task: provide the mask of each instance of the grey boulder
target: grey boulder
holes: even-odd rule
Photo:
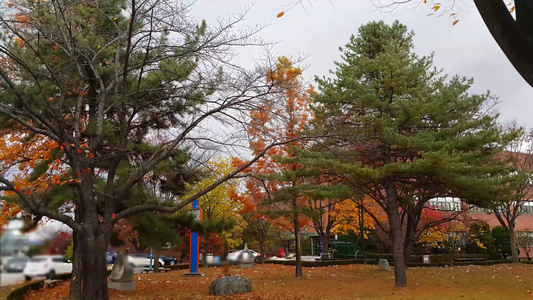
[[[252,291],[252,284],[249,278],[242,276],[232,276],[230,277],[226,277],[220,278],[212,282],[209,289],[209,294],[218,296],[223,295],[233,295],[238,294],[247,293]]]

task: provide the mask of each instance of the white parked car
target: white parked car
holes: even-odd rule
[[[128,262],[129,262],[135,267],[149,267],[150,263],[150,254],[142,253],[135,253],[133,254],[128,254]],[[164,261],[160,258],[159,259],[159,266],[163,266],[164,265]],[[156,262],[155,261],[155,256],[152,260],[152,261],[153,266]]]
[[[60,274],[68,273],[72,272],[72,263],[66,260],[63,256],[59,255],[44,255],[40,256],[35,256],[28,261],[23,271],[23,275],[26,280],[30,280],[35,277],[40,277],[53,278],[55,275]]]
[[[227,260],[231,262],[236,262],[240,253],[241,250],[230,250],[230,251],[227,256]],[[247,250],[255,257],[255,261],[261,261],[262,259],[262,257],[260,253],[250,249]]]

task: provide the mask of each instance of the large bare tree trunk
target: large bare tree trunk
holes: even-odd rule
[[[366,244],[365,237],[364,218],[364,211],[362,207],[362,204],[360,204],[359,207],[360,216],[359,221],[360,236],[361,244],[361,248],[363,259],[363,264],[367,264]]]
[[[402,225],[399,210],[399,202],[397,196],[395,187],[392,182],[386,182],[387,204],[388,210],[387,212],[390,229],[390,236],[393,248],[394,263],[395,281],[396,287],[403,287],[407,286],[406,267],[404,253],[404,241],[402,231]]]
[[[154,256],[153,259],[153,264],[155,274],[160,272],[159,267],[160,269],[159,261],[160,255],[160,251],[156,246],[155,251],[153,251]]]
[[[533,9],[529,0],[515,0],[516,14],[516,21],[511,14],[510,14],[505,1],[497,0],[473,0],[476,6],[489,31],[511,63],[529,85],[533,87],[533,57],[531,54],[533,51],[533,40],[531,37],[533,30],[531,26],[533,15]]]
[[[410,216],[408,216],[407,226],[406,231],[404,243],[404,260],[406,267],[407,268],[412,252],[414,244],[414,238],[416,229],[418,226],[418,222],[417,222]]]
[[[301,259],[300,238],[300,231],[298,219],[298,213],[296,210],[297,205],[296,204],[296,199],[294,199],[293,202],[293,208],[294,210],[293,215],[295,240],[296,262],[295,278],[296,277],[303,277],[302,264]]]
[[[72,275],[70,285],[69,295],[69,299],[73,300],[77,300],[81,299],[82,295],[81,291],[82,265],[82,249],[80,244],[78,240],[79,240],[78,234],[75,230],[73,233],[73,252],[72,271]]]
[[[87,228],[83,228],[83,230],[80,234],[82,253],[81,257],[82,263],[81,281],[82,291],[82,300],[108,300],[107,274],[106,251],[108,241],[105,237],[103,232],[99,233],[98,231]]]
[[[512,258],[512,262],[514,263],[518,263],[519,261],[518,253],[517,248],[516,238],[516,234],[514,226],[514,224],[510,223],[508,229],[508,233],[510,237],[510,243]]]
[[[325,232],[324,232],[320,234],[320,238],[322,242],[322,253],[328,253],[329,251],[329,244],[328,246],[329,235]]]

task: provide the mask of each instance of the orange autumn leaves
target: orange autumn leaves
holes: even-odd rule
[[[310,96],[313,91],[313,87],[303,85],[301,81],[302,70],[294,66],[288,58],[280,57],[274,69],[269,70],[267,74],[267,82],[273,85],[274,90],[274,97],[264,100],[262,104],[250,112],[251,120],[248,129],[248,133],[251,139],[249,143],[252,154],[257,155],[261,152],[270,144],[275,141],[286,141],[287,143],[269,149],[264,157],[248,168],[244,172],[256,175],[261,174],[276,174],[300,167],[296,164],[278,162],[278,157],[290,157],[295,155],[295,149],[305,148],[307,142],[298,138],[301,132],[313,115],[310,109]],[[262,218],[281,227],[292,228],[292,222],[291,218],[281,217],[272,220],[265,212],[268,206],[261,202],[269,196],[283,188],[285,184],[276,180],[267,180],[263,181],[252,177],[247,180],[244,191],[240,193],[234,193],[232,197],[243,204],[242,214],[256,213],[252,218]],[[278,209],[285,209],[285,203],[279,203],[269,208]],[[299,205],[305,205],[307,197],[298,197]],[[241,160],[233,158],[233,166],[243,165]],[[310,222],[305,218],[301,218],[301,226]]]
[[[72,145],[59,145],[54,141],[47,138],[41,135],[35,135],[18,128],[7,130],[2,130],[0,135],[0,171],[3,176],[11,177],[11,181],[14,185],[16,191],[23,191],[26,195],[31,195],[35,192],[48,190],[53,185],[60,185],[73,182],[77,183],[81,182],[81,172],[73,173],[69,179],[66,176],[70,168],[62,159],[66,147],[72,147],[79,156],[92,158],[94,156],[87,151],[88,145],[83,144],[77,149]],[[47,169],[38,176],[32,175],[38,165],[45,163],[48,165],[43,167]],[[53,149],[57,149],[60,151],[53,156]],[[14,191],[7,191],[6,195],[14,194]],[[83,170],[83,173],[90,172],[90,170]]]
[[[21,210],[18,206],[13,203],[4,203],[6,202],[2,203],[2,209],[0,213],[0,234],[1,232],[2,234],[4,225],[7,225],[11,219],[15,218]]]
[[[13,130],[5,130],[1,132],[0,143],[0,169],[4,176],[9,172],[12,176],[15,185],[15,189],[25,191],[26,194],[31,194],[33,190],[45,190],[56,181],[59,176],[53,177],[48,175],[55,173],[59,174],[66,171],[64,166],[58,158],[49,163],[49,171],[30,182],[31,174],[35,166],[42,161],[46,161],[50,159],[51,151],[58,146],[56,142],[48,139],[40,135],[32,135],[22,130],[15,129]]]

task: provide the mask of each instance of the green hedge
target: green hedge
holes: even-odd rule
[[[364,260],[360,259],[351,259],[347,260],[334,260],[312,261],[302,261],[302,266],[305,267],[319,267],[324,266],[341,265],[362,264]],[[293,266],[296,265],[296,261],[266,261],[266,263],[274,264],[289,265]]]
[[[448,254],[432,254],[434,255],[429,255],[431,263],[442,263],[446,262],[451,263],[452,259],[456,259],[459,258],[463,259],[472,258],[484,258],[489,259],[489,256],[486,254],[465,254],[453,256]],[[393,260],[393,255],[388,253],[367,253],[367,257],[370,259],[386,259],[392,262]],[[423,263],[423,255],[411,255],[409,262],[412,263]]]
[[[393,260],[393,255],[389,253],[373,253],[367,252],[367,258],[370,259],[382,259]]]
[[[502,259],[498,260],[475,261],[469,262],[470,261],[462,262],[454,262],[453,265],[449,262],[432,262],[428,264],[420,263],[409,263],[409,267],[443,267],[447,266],[451,267],[456,266],[463,266],[476,265],[483,266],[501,264],[510,263],[510,261],[506,259]]]
[[[41,289],[43,286],[45,280],[43,278],[42,280],[32,281],[15,289],[9,293],[8,297],[7,295],[7,300],[23,300],[25,295],[30,291],[35,290]],[[61,274],[57,275],[52,279],[57,280],[63,280],[61,281],[70,280],[71,278],[71,273],[67,273],[65,274]]]
[[[164,266],[164,267],[169,269],[174,270],[189,269],[189,264],[187,263],[183,263],[179,264],[176,264],[172,266]]]
[[[510,263],[510,261],[506,259],[499,260],[476,261],[468,262],[470,261],[462,262],[454,262],[453,265],[449,262],[432,262],[428,264],[423,263],[411,262],[409,263],[409,267],[433,267],[456,266],[479,265],[492,265],[506,263]],[[362,264],[364,260],[360,259],[350,260],[337,260],[315,261],[302,261],[302,267],[320,267],[336,265],[341,265]],[[286,265],[295,266],[297,262],[293,261],[267,261],[267,263],[274,264]],[[378,265],[379,260],[375,259],[368,259],[368,264]],[[394,265],[393,261],[388,261],[392,267]]]
[[[43,287],[44,281],[45,280],[37,280],[39,281],[35,281],[29,282],[29,283],[17,288],[10,292],[8,296],[7,295],[7,300],[23,300],[25,295],[30,291],[35,290],[41,289]]]
[[[533,264],[533,261],[530,261],[522,259],[520,262],[524,264]]]

